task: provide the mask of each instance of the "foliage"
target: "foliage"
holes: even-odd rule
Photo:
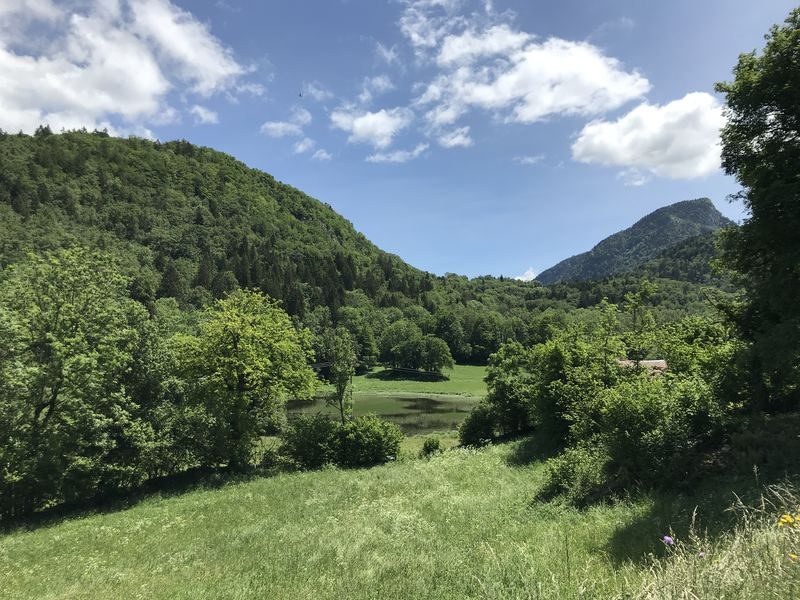
[[[547,461],[544,482],[537,495],[538,500],[549,500],[560,498],[572,505],[582,507],[607,498],[609,493],[607,472],[609,457],[603,446],[581,444],[564,450],[561,454]]]
[[[516,434],[530,429],[532,420],[530,401],[534,376],[527,368],[531,355],[519,342],[509,342],[502,345],[499,350],[490,357],[486,376],[487,394],[486,403],[491,406],[496,425],[502,434]]]
[[[371,415],[347,420],[343,424],[319,413],[314,415],[301,415],[294,419],[281,435],[283,443],[282,449],[300,468],[313,469],[329,464],[334,464],[344,467],[367,467],[385,463],[396,458],[399,452],[403,435],[398,426]]]
[[[341,424],[319,413],[311,415],[299,415],[291,421],[281,434],[282,445],[281,450],[293,460],[301,469],[316,469],[328,464],[334,464],[339,460],[341,452]]]
[[[739,229],[728,231],[723,240],[723,261],[735,274],[745,293],[740,302],[729,307],[728,311],[744,339],[750,343],[750,385],[754,409],[796,407],[800,401],[800,309],[796,300],[800,295],[800,244],[797,233],[800,222],[800,183],[797,177],[797,165],[800,160],[800,65],[797,52],[800,45],[800,9],[794,9],[782,26],[774,26],[766,37],[767,43],[760,56],[755,52],[740,55],[732,82],[717,84],[717,90],[726,96],[726,124],[722,131],[722,158],[725,172],[735,176],[744,189],[737,195],[750,213]]]
[[[496,432],[496,418],[492,408],[487,402],[481,402],[473,408],[464,420],[459,427],[459,442],[461,446],[470,447],[478,447],[483,446],[489,443],[495,438]]]
[[[398,455],[403,435],[400,429],[396,424],[369,415],[347,421],[342,427],[342,442],[341,465],[345,467],[367,467],[395,460]]]
[[[329,380],[335,390],[329,397],[328,402],[339,409],[341,424],[345,423],[346,418],[352,416],[352,381],[358,361],[355,346],[348,330],[343,327],[331,331],[326,341],[326,354],[330,361]]]
[[[0,330],[4,339],[0,359],[0,465],[0,514],[28,512],[46,504],[75,500],[99,491],[129,486],[142,481],[149,473],[140,467],[149,461],[154,439],[153,425],[148,421],[149,398],[134,398],[129,391],[136,388],[131,379],[139,350],[147,341],[146,310],[126,296],[126,282],[106,256],[83,250],[68,250],[31,258],[9,269],[0,282]]]
[[[425,439],[425,440],[419,454],[420,458],[428,457],[441,452],[442,451],[440,438],[436,437],[429,437]]]
[[[158,299],[174,298],[182,310],[203,307],[237,289],[257,288],[274,298],[299,323],[311,330],[319,361],[323,363],[322,340],[327,330],[343,325],[356,343],[360,364],[369,367],[381,360],[405,362],[434,370],[447,368],[449,361],[441,343],[424,335],[443,339],[453,360],[481,365],[509,339],[528,345],[545,341],[575,309],[593,307],[605,297],[618,304],[640,277],[621,276],[602,282],[580,282],[550,286],[487,275],[471,279],[451,274],[439,278],[412,268],[397,257],[378,250],[329,207],[221,153],[183,141],[163,143],[137,139],[116,139],[102,133],[73,132],[51,135],[0,135],[0,267],[22,261],[27,253],[82,244],[116,256],[121,271],[129,280],[129,294],[153,312]],[[683,254],[674,261],[662,256],[658,272],[674,279],[659,279],[660,294],[653,301],[655,318],[667,321],[691,313],[709,311],[694,271],[708,265]],[[387,329],[398,321],[405,321],[403,337],[386,344]],[[699,205],[697,211],[680,211],[687,222],[704,222],[706,209]],[[388,352],[403,340],[412,340],[397,357],[388,356]]]
[[[310,398],[315,388],[315,375],[308,365],[313,358],[308,335],[296,329],[286,313],[274,301],[259,292],[239,290],[222,300],[218,300],[207,309],[198,336],[186,336],[180,340],[183,376],[191,383],[191,394],[214,419],[209,460],[212,464],[220,462],[239,468],[249,464],[256,438],[272,431],[287,398]]]

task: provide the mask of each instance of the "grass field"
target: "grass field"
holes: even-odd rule
[[[446,370],[447,380],[437,381],[423,380],[399,376],[379,368],[367,374],[354,377],[353,384],[354,414],[358,415],[373,414],[400,425],[406,435],[426,434],[431,432],[455,430],[478,401],[486,394],[485,377],[486,367],[458,365],[452,370]],[[333,415],[337,411],[332,407],[325,405],[324,395],[332,391],[331,386],[324,386],[314,401],[290,401],[287,407],[290,413],[310,413],[321,412]]]
[[[419,599],[506,598],[692,598],[670,587],[669,570],[651,568],[653,559],[668,552],[659,538],[672,530],[678,539],[684,538],[696,506],[698,524],[712,531],[732,518],[724,510],[739,482],[710,485],[689,496],[674,493],[578,511],[555,504],[536,504],[531,501],[542,479],[543,467],[529,444],[520,441],[479,451],[455,450],[430,459],[407,461],[368,470],[286,474],[168,497],[151,497],[128,509],[91,515],[0,536],[0,598],[96,598],[414,598]],[[680,577],[695,576],[703,564],[714,565],[707,589],[722,589],[710,579],[726,575],[725,566],[710,562],[684,567]],[[651,595],[635,592],[648,589],[648,578],[660,583]],[[749,578],[764,589],[755,572]]]
[[[403,378],[386,378],[387,373],[380,367],[370,373],[354,377],[353,384],[353,393],[397,393],[462,395],[480,398],[486,395],[486,387],[483,380],[486,373],[486,366],[457,365],[451,370],[445,370],[444,374],[449,378],[444,381],[425,381]]]

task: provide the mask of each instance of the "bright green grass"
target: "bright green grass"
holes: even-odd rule
[[[18,531],[0,537],[0,596],[7,598],[349,598],[461,599],[466,598],[611,598],[637,586],[645,572],[641,562],[648,552],[663,553],[658,537],[675,525],[687,524],[695,504],[705,505],[704,497],[644,499],[580,511],[553,504],[531,503],[544,474],[541,461],[528,464],[524,442],[479,451],[453,450],[428,460],[407,461],[367,470],[287,474],[165,498],[151,497],[130,509],[78,518],[32,531]]]
[[[451,370],[444,369],[444,373],[449,379],[445,381],[417,381],[410,379],[385,380],[378,378],[383,369],[378,368],[371,373],[354,377],[353,384],[354,393],[387,393],[398,392],[426,394],[464,395],[482,398],[486,393],[486,387],[483,380],[486,374],[486,366],[457,365]]]
[[[355,392],[353,396],[354,405],[353,412],[355,416],[374,414],[381,418],[398,424],[407,436],[441,430],[455,430],[479,400],[471,396],[457,395],[406,393],[371,393]],[[302,401],[291,401],[286,405],[289,415],[300,413],[313,413],[320,412],[334,416],[338,414],[336,407],[327,405],[324,399],[319,397],[312,402]]]

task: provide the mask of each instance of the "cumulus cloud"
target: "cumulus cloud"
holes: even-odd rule
[[[514,162],[521,165],[534,165],[539,163],[546,157],[542,154],[538,154],[534,155],[529,155],[515,156],[513,159]]]
[[[303,136],[303,128],[311,123],[312,119],[311,113],[304,108],[296,106],[292,108],[291,114],[289,119],[285,121],[266,121],[260,128],[261,132],[270,137],[277,138],[298,136]]]
[[[56,3],[45,0],[22,0],[0,3],[0,30],[4,35],[0,45],[0,127],[10,130],[33,131],[39,124],[46,123],[54,128],[105,127],[114,134],[129,131],[149,131],[146,126],[174,120],[178,112],[168,103],[168,95],[174,91],[206,97],[217,92],[234,93],[248,70],[237,62],[230,51],[201,23],[189,13],[164,0],[124,0],[118,3],[95,0],[73,4]],[[34,40],[42,25],[49,26],[47,44],[29,44],[25,52],[8,41],[23,38]],[[16,37],[9,38],[6,33],[13,25]]]
[[[523,274],[515,277],[516,280],[528,282],[534,280],[538,274],[533,268],[534,267],[529,267]]]
[[[348,141],[354,143],[367,143],[378,149],[389,147],[397,133],[409,126],[414,118],[413,112],[407,108],[399,107],[371,112],[348,107],[343,107],[331,112],[331,121],[334,127],[350,133]]]
[[[399,55],[395,45],[388,47],[377,41],[375,53],[379,60],[390,66],[394,64],[400,65]]]
[[[473,145],[473,139],[469,136],[470,126],[464,126],[451,131],[440,133],[437,137],[437,141],[441,146],[446,148],[463,147],[468,147]]]
[[[695,92],[664,105],[643,103],[614,121],[597,120],[589,123],[582,129],[572,146],[572,157],[579,162],[625,167],[622,178],[631,185],[640,185],[645,182],[641,178],[641,172],[676,179],[691,179],[709,175],[720,168],[720,129],[724,123],[722,108],[717,98],[703,92]]]
[[[302,92],[304,96],[309,96],[318,102],[322,102],[327,100],[333,98],[334,94],[323,85],[321,83],[314,81],[315,82],[305,83],[302,88]]]
[[[194,105],[190,108],[190,112],[194,115],[196,124],[217,124],[219,121],[218,114],[214,111],[200,105]]]
[[[407,0],[399,22],[399,26],[402,33],[409,41],[418,57],[424,56],[425,52],[438,46],[445,35],[454,29],[465,24],[467,19],[457,13],[464,3],[460,0]]]
[[[133,16],[132,30],[155,43],[157,50],[164,60],[173,64],[183,79],[191,82],[193,91],[206,96],[230,87],[236,79],[245,73],[246,69],[237,63],[233,57],[231,50],[223,46],[209,31],[206,25],[198,21],[189,13],[177,7],[167,0],[138,0],[129,3]]]
[[[374,97],[382,94],[394,89],[394,85],[391,80],[387,75],[383,74],[377,76],[365,78],[362,85],[362,90],[358,97],[358,101],[363,104],[367,104],[371,103]]]
[[[309,151],[315,147],[316,143],[313,139],[306,137],[294,144],[293,149],[294,153],[299,154]]]
[[[324,161],[328,161],[332,159],[332,155],[324,149],[319,149],[310,157],[314,160]]]
[[[617,108],[630,101],[643,96],[650,88],[649,81],[634,71],[626,71],[617,59],[604,55],[600,49],[586,42],[575,42],[556,38],[519,45],[526,38],[521,35],[503,40],[487,41],[492,38],[514,32],[496,29],[477,39],[470,31],[458,37],[468,36],[467,42],[450,36],[452,49],[447,59],[449,65],[453,60],[453,67],[437,76],[417,99],[417,106],[431,106],[425,117],[434,126],[451,125],[474,107],[498,113],[506,122],[532,123],[557,115],[595,115]],[[496,56],[500,48],[513,49],[507,54]]]
[[[523,32],[514,31],[507,24],[495,25],[483,32],[477,32],[469,30],[459,35],[450,35],[445,38],[437,57],[438,64],[442,66],[469,63],[478,58],[484,58],[498,55],[505,56],[523,47],[533,36]]]
[[[426,143],[422,143],[410,150],[399,150],[391,152],[378,152],[368,156],[366,160],[369,162],[380,163],[403,163],[418,157],[430,146]]]
[[[329,160],[333,158],[330,152],[321,148],[315,152],[310,156],[314,160]]]

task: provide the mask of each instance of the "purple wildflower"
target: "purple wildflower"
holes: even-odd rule
[[[668,535],[666,535],[661,538],[663,543],[668,546],[673,546],[674,544],[674,538]]]

